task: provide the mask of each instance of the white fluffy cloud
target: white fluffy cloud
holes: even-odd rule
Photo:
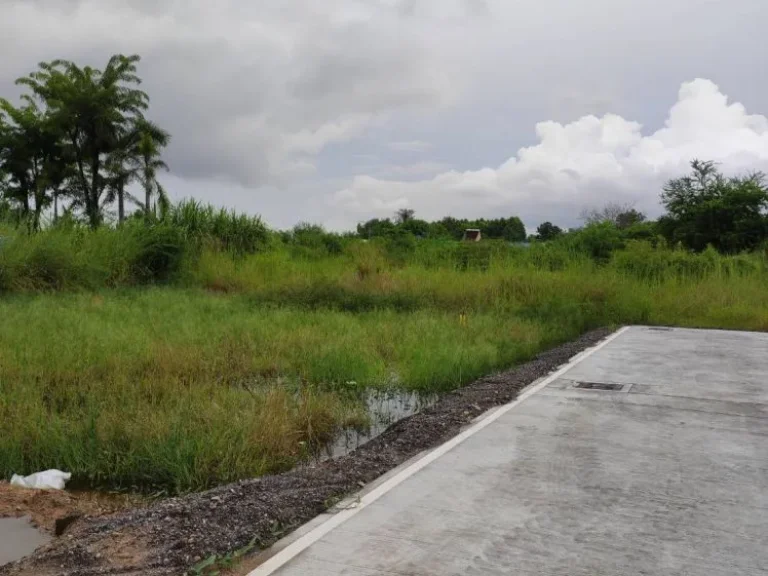
[[[713,82],[702,78],[681,85],[677,101],[669,111],[664,127],[645,136],[640,124],[613,114],[586,116],[567,124],[547,121],[535,125],[538,144],[522,148],[512,157],[498,167],[466,171],[445,171],[428,180],[412,181],[387,180],[361,175],[329,198],[329,203],[351,214],[387,216],[399,208],[411,207],[422,217],[435,218],[449,214],[464,215],[520,214],[528,226],[534,226],[554,213],[560,214],[564,224],[574,225],[581,208],[612,202],[628,202],[652,214],[658,213],[658,196],[665,179],[685,173],[692,158],[718,161],[727,172],[768,169],[768,119],[761,115],[749,115],[741,103],[731,103]]]

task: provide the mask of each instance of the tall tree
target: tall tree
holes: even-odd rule
[[[32,99],[27,97],[23,106],[16,107],[6,100],[0,98],[0,115],[3,119],[0,131],[0,162],[6,175],[3,193],[4,197],[18,205],[21,217],[35,230],[39,229],[42,211],[52,203],[53,195],[63,184],[65,177],[65,152],[55,118],[40,109]]]
[[[117,201],[118,207],[118,221],[123,222],[125,218],[125,201],[129,200],[143,208],[147,220],[153,216],[152,199],[164,210],[168,207],[168,199],[164,189],[157,180],[157,170],[168,170],[167,166],[160,158],[160,150],[170,142],[170,135],[155,124],[143,118],[133,123],[125,134],[121,135],[119,142],[114,151],[109,155],[105,164],[109,181],[109,190],[106,198],[108,202]],[[140,183],[144,190],[144,199],[140,200],[127,191],[128,186],[135,181]]]
[[[562,235],[563,231],[561,228],[548,221],[543,223],[538,226],[536,235],[539,240],[543,241],[547,241],[552,240]]]
[[[117,199],[118,207],[118,222],[121,223],[125,220],[125,202],[127,193],[126,189],[136,176],[135,169],[129,165],[130,156],[129,150],[125,145],[121,145],[108,156],[105,165],[108,181],[108,191],[106,197],[106,203],[110,203]]]
[[[103,71],[87,66],[82,68],[70,61],[60,60],[39,64],[39,70],[16,82],[30,88],[34,95],[46,104],[48,111],[62,131],[71,152],[75,167],[75,183],[71,190],[77,194],[76,203],[81,205],[92,228],[101,224],[104,195],[108,190],[109,178],[102,173],[109,158],[120,146],[121,138],[142,115],[148,106],[148,95],[135,87],[141,82],[136,73],[136,65],[140,60],[139,56],[116,55],[111,57]]]
[[[678,242],[694,250],[704,250],[709,244],[721,251],[730,253],[753,249],[768,237],[768,188],[763,174],[757,173],[728,178],[721,173],[713,162],[694,160],[691,164],[692,171],[689,175],[670,180],[664,188],[660,198],[668,214],[659,220],[659,228],[671,242]]]
[[[153,123],[146,120],[140,120],[136,126],[137,141],[132,155],[138,177],[145,193],[145,200],[144,204],[145,216],[147,220],[157,216],[155,207],[159,207],[161,215],[166,214],[169,204],[169,200],[165,191],[157,178],[158,171],[163,170],[168,171],[168,166],[160,157],[161,149],[169,144],[170,135]]]
[[[610,202],[601,208],[589,208],[581,211],[580,218],[585,221],[587,225],[608,222],[613,224],[620,229],[625,229],[631,226],[646,221],[646,215],[635,209],[631,203],[620,203]]]

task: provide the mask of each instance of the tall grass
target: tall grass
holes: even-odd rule
[[[187,245],[179,229],[165,224],[146,226],[142,223],[129,223],[120,228],[91,231],[84,228],[55,228],[39,234],[30,234],[18,231],[0,244],[0,292],[12,292],[86,289],[125,286],[167,281],[176,278],[188,253]]]
[[[185,200],[172,207],[167,217],[167,224],[178,228],[183,231],[188,241],[195,243],[214,244],[216,248],[240,255],[257,252],[264,249],[268,246],[270,239],[269,231],[262,221],[258,216],[251,216],[222,208],[217,209],[210,205],[205,205],[194,200]]]
[[[594,327],[632,323],[768,330],[768,254],[723,256],[711,250],[696,254],[634,241],[617,250],[598,237],[586,248],[573,241],[518,247],[497,243],[355,241],[324,238],[322,230],[301,228],[281,239],[258,233],[259,221],[224,224],[229,216],[191,206],[175,220],[150,226],[139,223],[93,232],[76,228],[53,229],[31,237],[10,230],[0,253],[0,474],[54,467],[72,470],[78,484],[179,492],[288,468],[330,439],[341,425],[363,423],[359,393],[373,386],[432,392],[453,389],[489,372],[509,366]]]
[[[0,303],[0,471],[4,474],[55,466],[73,471],[77,482],[99,485],[190,490],[290,467],[313,447],[328,441],[340,425],[363,420],[353,391],[372,386],[395,386],[431,390],[452,388],[501,366],[529,357],[549,335],[537,322],[523,319],[509,322],[490,315],[472,316],[464,326],[454,314],[377,312],[356,315],[330,311],[306,311],[255,306],[247,297],[215,297],[201,291],[154,289],[137,292],[9,298]]]
[[[265,249],[271,242],[270,233],[260,219],[192,201],[185,201],[171,208],[164,221],[147,224],[141,220],[130,220],[116,228],[104,227],[94,231],[69,221],[32,235],[20,229],[0,228],[0,292],[92,289],[162,283],[179,279],[185,260],[195,261],[204,249],[225,253],[232,257],[239,257]]]

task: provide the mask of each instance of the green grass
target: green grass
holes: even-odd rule
[[[523,249],[494,244],[421,243],[401,254],[376,243],[347,242],[339,253],[319,255],[277,246],[245,257],[179,242],[173,230],[156,227],[150,234],[129,226],[120,231],[49,231],[0,248],[0,396],[0,475],[55,467],[72,471],[76,485],[182,492],[290,468],[332,437],[341,425],[364,425],[359,394],[371,386],[435,392],[456,388],[490,372],[522,362],[538,352],[599,326],[639,323],[760,330],[768,330],[768,267],[764,253],[729,257],[710,252],[693,254],[635,243],[599,262],[568,246],[553,244]]]

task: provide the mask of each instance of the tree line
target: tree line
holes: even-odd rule
[[[681,246],[694,251],[704,251],[709,245],[723,253],[735,253],[753,250],[768,242],[768,188],[764,174],[757,172],[729,177],[725,176],[712,161],[692,160],[690,174],[669,180],[661,191],[660,200],[666,212],[656,220],[648,220],[645,214],[635,209],[631,204],[609,203],[602,207],[583,210],[579,218],[585,223],[583,227],[567,230],[549,221],[541,223],[534,234],[527,236],[524,225],[518,217],[470,220],[447,217],[435,222],[429,222],[415,218],[414,210],[404,209],[397,212],[394,219],[373,219],[357,225],[357,235],[362,238],[391,238],[404,234],[425,238],[462,239],[466,229],[480,229],[485,239],[500,239],[512,242],[535,241],[550,241],[586,233],[591,237],[612,237],[612,243],[630,239],[654,241],[662,237],[670,245]]]
[[[480,229],[483,238],[490,239],[500,239],[512,242],[521,242],[526,240],[526,231],[523,222],[517,217],[490,219],[460,219],[449,216],[435,222],[429,222],[416,218],[413,209],[401,209],[395,215],[395,219],[373,219],[357,225],[357,235],[362,238],[369,239],[379,237],[393,237],[399,234],[410,234],[416,237],[425,238],[462,240],[466,229]]]
[[[664,238],[668,243],[699,252],[710,246],[723,253],[735,253],[753,250],[768,243],[768,188],[764,174],[760,172],[728,177],[719,170],[717,164],[711,161],[692,160],[690,174],[669,180],[660,192],[660,201],[666,212],[657,221],[648,221],[645,216],[630,205],[610,204],[599,210],[587,210],[581,214],[587,227],[607,226],[606,234],[612,230],[629,239],[643,239]],[[566,235],[565,231],[550,222],[544,222],[538,228],[535,238],[544,242]]]
[[[139,55],[126,56],[118,54],[110,58],[103,70],[65,60],[40,63],[39,69],[16,81],[26,89],[18,106],[0,97],[0,215],[14,216],[33,230],[40,229],[42,212],[52,208],[54,221],[58,219],[61,212],[85,219],[93,229],[106,220],[111,209],[116,204],[118,221],[124,221],[128,202],[138,206],[141,214],[149,220],[168,209],[168,196],[157,179],[158,172],[169,169],[160,155],[171,139],[167,132],[145,117],[149,104],[149,96],[137,87],[142,83],[136,73]],[[131,183],[138,183],[143,190],[143,198],[137,198],[128,191]]]
[[[13,219],[39,231],[43,214],[50,210],[56,222],[62,213],[95,228],[109,220],[125,221],[129,204],[138,207],[134,214],[148,221],[163,217],[170,207],[168,196],[158,180],[158,173],[168,168],[161,155],[171,136],[145,116],[149,107],[150,97],[139,88],[141,81],[136,71],[140,56],[113,55],[102,70],[65,60],[40,63],[38,69],[16,82],[25,89],[17,106],[0,97],[0,220]],[[608,233],[618,232],[625,238],[649,239],[663,237],[670,243],[698,251],[710,246],[727,253],[752,250],[768,241],[768,187],[762,172],[726,178],[714,162],[693,160],[690,174],[668,181],[659,196],[666,213],[654,222],[629,205],[614,204],[581,213],[586,228],[604,226]],[[571,233],[550,222],[543,222],[530,238],[520,218],[470,219],[447,217],[431,223],[416,217],[412,209],[401,209],[393,219],[373,219],[356,226],[359,238],[428,238],[461,240],[467,229],[480,229],[483,238],[519,242],[527,240],[550,241]],[[142,191],[141,197],[133,196],[134,184]]]

